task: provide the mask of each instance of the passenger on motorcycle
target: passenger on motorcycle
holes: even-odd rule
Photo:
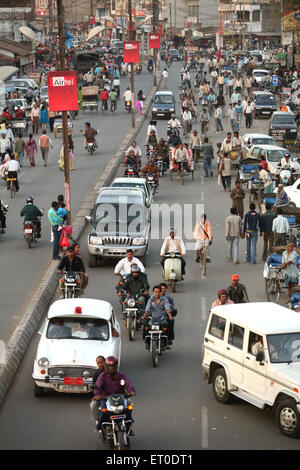
[[[173,319],[177,314],[177,309],[175,305],[173,297],[168,293],[167,292],[168,287],[166,283],[163,282],[158,285],[161,287],[161,295],[167,298],[169,302],[171,308],[171,312]]]
[[[164,265],[168,255],[172,253],[180,253],[181,257],[182,273],[182,275],[185,275],[185,269],[186,263],[184,259],[184,258],[186,254],[186,250],[185,245],[183,241],[180,237],[175,237],[175,230],[172,228],[170,231],[170,236],[166,238],[165,239],[161,248],[160,255],[162,259],[160,264],[164,270]]]
[[[101,411],[106,409],[106,401],[109,396],[115,394],[125,394],[126,389],[132,397],[136,395],[135,389],[125,374],[118,372],[118,360],[112,356],[108,356],[105,361],[105,371],[100,374],[96,382],[93,400],[98,400],[100,409],[97,427],[98,431],[102,432],[102,423],[105,422],[106,416],[106,411]],[[132,418],[132,411],[125,408],[125,412],[128,418],[133,421]],[[131,429],[130,435],[135,435]]]
[[[130,150],[128,155],[126,155],[124,162],[125,165],[128,166],[132,167],[136,169],[139,169],[141,165],[141,160],[139,156],[137,155],[135,155],[134,150]]]
[[[126,155],[133,151],[135,156],[142,157],[142,152],[140,147],[138,146],[137,145],[135,140],[133,140],[131,144],[128,148],[126,152]]]
[[[173,148],[177,146],[178,145],[182,144],[182,141],[179,135],[173,130],[168,140],[168,145]]]
[[[74,252],[74,247],[69,247],[65,256],[63,256],[59,263],[57,271],[58,275],[62,273],[62,271],[80,273],[81,281],[81,288],[83,292],[84,292],[88,283],[88,276],[86,275],[86,271],[83,262],[80,257],[76,256]],[[59,286],[59,291],[61,291],[63,280],[65,279],[61,278]]]
[[[24,224],[26,220],[27,221],[30,221],[34,223],[36,227],[37,231],[37,238],[41,238],[41,222],[38,218],[43,216],[43,212],[36,206],[33,204],[33,200],[34,200],[32,196],[28,196],[26,199],[26,204],[21,211],[20,214],[21,217],[24,217]]]
[[[179,129],[181,128],[181,124],[179,120],[176,118],[175,114],[172,114],[171,118],[168,122],[168,129],[171,130],[175,128]]]
[[[146,140],[145,145],[146,146],[150,145],[153,146],[158,144],[158,140],[157,135],[156,135],[154,130],[151,130],[150,133],[150,135],[148,135]]]
[[[173,168],[176,168],[178,171],[178,179],[180,179],[180,175],[181,171],[187,172],[188,157],[188,153],[186,148],[184,148],[182,142],[176,150],[174,157],[172,157]]]
[[[123,290],[127,292],[130,295],[135,296],[143,290],[143,291],[139,297],[138,300],[141,306],[141,310],[144,311],[146,304],[146,299],[148,299],[148,292],[150,287],[148,281],[147,276],[145,272],[141,272],[141,268],[136,264],[131,264],[131,273],[127,277],[123,285]]]
[[[149,317],[154,318],[162,318],[162,326],[167,328],[167,335],[169,339],[169,344],[171,345],[174,338],[174,328],[170,328],[170,324],[172,321],[174,326],[174,320],[171,313],[171,307],[167,298],[162,295],[161,291],[161,287],[158,285],[153,287],[153,294],[148,301],[145,311],[145,313],[141,319],[145,320],[143,331],[143,340],[147,334],[145,329],[149,324]],[[147,350],[150,346],[150,344],[146,344]]]

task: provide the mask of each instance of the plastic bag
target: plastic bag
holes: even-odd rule
[[[66,234],[65,228],[62,232],[61,238],[60,241],[60,247],[62,248],[66,248],[70,247],[70,243],[67,237],[67,232]]]
[[[69,235],[73,234],[72,233],[72,225],[68,225],[64,227],[65,232]]]

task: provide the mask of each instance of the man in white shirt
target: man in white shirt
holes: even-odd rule
[[[5,132],[6,136],[6,138],[9,142],[9,147],[13,152],[13,145],[15,141],[14,139],[14,135],[12,130],[8,123],[6,123],[5,126],[5,130],[2,132]]]
[[[168,87],[167,86],[168,72],[166,68],[165,68],[162,74],[164,82],[164,88]]]
[[[119,296],[119,294],[120,288],[123,282],[122,276],[123,278],[123,276],[131,274],[131,267],[133,264],[138,265],[141,270],[141,272],[145,273],[145,268],[139,259],[133,256],[133,250],[129,248],[126,252],[126,257],[120,260],[115,267],[114,274],[116,276],[122,277],[121,278],[121,279],[116,287]]]
[[[125,103],[130,101],[131,103],[132,95],[131,91],[129,87],[128,86],[122,97],[122,99],[123,99]]]
[[[12,158],[5,163],[5,167],[8,173],[7,174],[7,179],[13,178],[17,178],[16,179],[15,183],[16,191],[19,191],[18,174],[19,171],[20,173],[20,167],[18,161],[15,160],[13,154]],[[11,189],[10,188],[10,181],[7,181],[7,190]]]
[[[178,128],[178,129],[181,128],[181,124],[179,120],[177,119],[175,115],[172,115],[171,119],[168,122],[168,127],[169,129]]]
[[[289,223],[287,219],[287,218],[282,216],[282,210],[279,206],[277,209],[277,216],[273,221],[272,227],[272,231],[274,234],[274,245],[277,246],[286,246],[287,242],[287,235],[289,231]]]
[[[191,129],[192,125],[192,115],[188,108],[186,108],[182,116],[184,132],[184,134],[186,137]]]
[[[166,255],[177,252],[180,253],[181,257],[182,271],[182,275],[186,274],[185,273],[185,267],[186,263],[185,262],[184,257],[186,254],[186,250],[185,245],[183,241],[180,237],[175,237],[175,231],[172,227],[170,230],[170,236],[165,239],[161,248],[160,257],[163,258],[161,262],[161,264],[164,270],[164,264],[167,258]]]
[[[6,133],[4,132],[2,132],[0,140],[0,156],[1,160],[5,157],[6,151],[6,149],[10,148],[10,143],[8,139],[6,137]]]
[[[142,157],[142,152],[140,147],[138,146],[137,145],[135,139],[131,144],[129,148],[127,149],[126,154],[127,155],[132,151],[134,152],[135,156]]]

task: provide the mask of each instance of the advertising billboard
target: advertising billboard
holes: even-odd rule
[[[299,0],[284,0],[283,5],[283,27],[284,31],[300,31],[300,5]]]
[[[128,42],[123,42],[123,59],[124,63],[139,63],[140,59],[139,58],[139,43],[136,41],[126,41]]]
[[[76,71],[57,71],[53,72],[48,72],[48,89],[49,111],[63,111],[78,110],[78,96],[77,73]]]

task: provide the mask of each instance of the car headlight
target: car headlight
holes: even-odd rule
[[[136,245],[141,246],[145,244],[145,238],[136,238],[134,239],[133,240],[133,245]]]
[[[89,241],[90,244],[95,245],[102,245],[103,243],[103,242],[102,238],[93,236],[90,236]]]
[[[155,112],[159,111],[158,110],[158,108],[153,107],[152,111],[153,110]]]
[[[176,110],[174,108],[170,108],[170,111],[173,112]]]
[[[47,368],[49,364],[49,360],[47,358],[43,357],[38,360],[38,365],[41,367]]]
[[[133,299],[129,299],[128,302],[128,307],[133,308],[135,305],[135,300]]]

